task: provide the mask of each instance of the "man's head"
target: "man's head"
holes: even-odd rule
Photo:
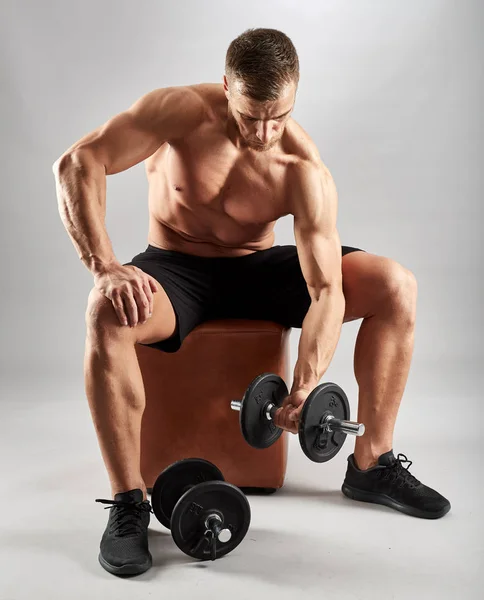
[[[249,147],[259,151],[269,150],[282,136],[285,125],[293,109],[299,77],[299,63],[296,49],[288,36],[277,30],[260,28],[247,30],[230,43],[226,56],[224,86],[230,110],[242,138]]]

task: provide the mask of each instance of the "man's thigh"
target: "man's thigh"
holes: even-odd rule
[[[301,268],[295,244],[294,245],[275,246],[267,250],[252,254],[245,263],[234,264],[237,268],[230,271],[230,284],[224,286],[220,297],[220,303],[215,316],[219,318],[238,318],[274,321],[288,327],[300,328],[311,303],[311,300]],[[343,256],[361,249],[343,245],[342,250]]]

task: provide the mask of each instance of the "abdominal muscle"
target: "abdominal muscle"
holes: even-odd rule
[[[148,243],[154,247],[207,257],[228,256],[244,256],[260,250],[271,248],[274,243],[274,223],[269,223],[244,226],[236,223],[228,216],[201,208],[197,212],[187,211],[182,205],[174,210],[164,210],[161,216],[158,211],[150,210]],[[212,214],[204,215],[205,211]]]
[[[274,200],[265,196],[263,190],[246,194],[240,189],[237,193],[233,190],[216,198],[192,197],[187,193],[170,190],[167,186],[152,182],[149,197],[149,226],[148,243],[154,247],[207,257],[242,256],[272,247],[275,238],[274,227],[276,220],[285,214]]]
[[[148,243],[153,246],[163,249],[172,250],[189,254],[206,257],[218,257],[222,256],[233,257],[242,256],[272,247],[275,237],[272,229],[261,239],[234,245],[224,244],[206,239],[201,235],[197,236],[190,232],[188,226],[184,232],[177,229],[171,224],[162,221],[150,214],[150,226],[149,230]]]

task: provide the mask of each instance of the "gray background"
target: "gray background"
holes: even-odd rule
[[[35,442],[37,456],[42,456],[41,471],[59,448],[47,442],[62,431],[68,444],[78,427],[85,429],[79,447],[71,448],[73,465],[89,449],[94,453],[91,467],[84,472],[88,503],[94,495],[93,472],[105,484],[103,468],[96,450],[83,390],[84,312],[93,277],[78,259],[59,217],[51,164],[76,140],[126,108],[147,91],[162,86],[221,81],[227,44],[248,27],[275,27],[290,35],[300,55],[301,78],[294,116],[316,141],[323,160],[333,174],[339,193],[338,229],[343,243],[393,258],[414,272],[420,285],[414,360],[396,429],[397,449],[414,458],[422,479],[432,472],[433,484],[454,502],[450,518],[458,519],[457,493],[461,493],[461,518],[441,544],[462,544],[472,556],[455,581],[466,584],[469,595],[483,554],[477,531],[482,530],[482,516],[465,500],[482,492],[482,485],[473,482],[473,466],[465,477],[458,470],[478,452],[478,418],[482,417],[482,246],[480,231],[482,224],[483,95],[482,58],[483,3],[476,1],[417,0],[224,2],[37,1],[3,1],[0,8],[1,128],[1,318],[2,343],[0,348],[4,450],[20,461],[10,472],[12,486],[34,451],[34,435],[46,434]],[[147,241],[147,185],[142,164],[108,179],[106,224],[117,258],[123,263],[145,248]],[[360,321],[344,325],[340,342],[325,379],[339,382],[350,396],[352,409],[356,411],[357,388],[351,361]],[[277,222],[275,244],[294,244],[292,216]],[[299,329],[291,333],[292,366],[296,361]],[[12,586],[3,598],[21,597],[10,572]],[[339,486],[344,463],[343,452],[337,458]],[[419,529],[412,543],[429,535]],[[79,416],[66,421],[62,409]],[[463,430],[452,421],[458,413]],[[52,474],[58,488],[63,479]],[[293,461],[287,473],[296,475]]]
[[[479,3],[430,1],[418,2],[302,2],[247,2],[237,10],[233,3],[159,2],[7,2],[2,11],[2,220],[2,370],[23,373],[26,365],[38,375],[77,377],[83,351],[84,311],[92,277],[79,260],[59,218],[51,165],[68,146],[155,87],[222,80],[226,47],[247,26],[271,26],[284,30],[294,41],[300,57],[301,79],[294,116],[316,141],[322,157],[332,173],[339,191],[339,230],[342,242],[393,258],[415,272],[419,283],[419,305],[415,363],[435,362],[447,373],[464,370],[476,375],[483,356],[479,338],[483,326],[477,291],[481,247],[479,238],[482,146],[482,64],[481,9]],[[145,247],[147,238],[147,185],[142,164],[108,179],[106,225],[118,259],[125,262]],[[334,359],[347,361],[358,324],[349,324]],[[291,216],[277,222],[276,243],[294,243]]]

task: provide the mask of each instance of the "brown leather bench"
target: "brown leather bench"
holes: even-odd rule
[[[254,449],[246,443],[240,431],[239,414],[231,409],[230,400],[242,398],[247,387],[256,376],[264,372],[274,372],[289,382],[289,329],[270,321],[226,319],[205,322],[193,330],[176,353],[167,353],[138,344],[136,349],[146,391],[146,405],[141,428],[141,473],[150,494],[156,478],[165,467],[183,458],[202,458],[212,462],[221,470],[227,482],[234,484],[246,491],[273,491],[283,486],[286,470],[288,446],[288,433],[286,431],[272,447],[262,450]]]

